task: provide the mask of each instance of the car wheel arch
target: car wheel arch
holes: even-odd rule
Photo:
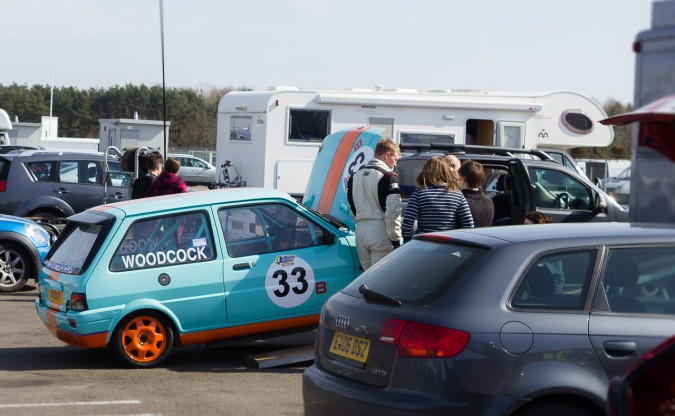
[[[145,314],[159,314],[164,316],[174,333],[173,341],[173,345],[177,347],[180,346],[180,334],[183,332],[179,324],[179,320],[173,312],[155,300],[147,299],[138,299],[127,304],[125,308],[120,311],[111,323],[106,344],[109,349],[115,331],[123,321],[132,315]]]
[[[575,365],[565,362],[563,357],[555,355],[545,360],[541,360],[530,364],[526,367],[520,368],[521,380],[520,384],[522,387],[521,391],[513,391],[512,394],[526,398],[532,402],[541,403],[555,401],[561,397],[565,397],[567,401],[574,400],[592,404],[597,407],[604,407],[608,385],[608,382],[604,374],[590,372],[579,368]],[[555,379],[551,379],[550,374],[556,374]],[[594,360],[596,357],[588,357]]]
[[[50,196],[39,196],[34,198],[28,199],[19,204],[15,210],[13,215],[23,217],[29,216],[32,214],[42,212],[56,213],[58,217],[67,217],[75,214],[75,212],[71,206],[61,199]]]
[[[597,416],[601,416],[605,415],[605,408],[603,404],[600,404],[589,398],[568,394],[552,394],[538,397],[508,413],[509,416],[559,416],[564,415]]]
[[[0,291],[5,292],[13,292],[21,290],[25,284],[30,278],[35,278],[36,271],[38,270],[32,260],[30,251],[26,249],[26,247],[15,240],[7,240],[0,239],[0,253],[4,259],[6,251],[11,251],[17,254],[21,259],[26,269],[25,274],[17,284],[7,288],[0,288]]]
[[[36,275],[34,276],[37,280],[37,275],[42,265],[40,255],[36,247],[26,236],[8,231],[0,231],[0,246],[7,242],[19,245],[27,252],[31,259],[30,264],[32,268],[32,272]]]
[[[144,309],[138,309],[126,314],[117,321],[109,335],[107,346],[120,361],[137,368],[142,368],[155,367],[164,361],[170,354],[174,346],[176,346],[177,334],[175,325],[168,315],[156,309],[148,308]],[[132,346],[145,343],[147,340],[139,338],[140,342],[133,342],[125,343],[124,340],[129,334],[129,330],[130,326],[136,325],[136,321],[146,322],[149,327],[154,329],[160,327],[162,338],[165,342],[159,347],[153,347],[152,344],[156,345],[152,333],[148,338],[147,343],[151,345],[150,349],[160,353],[156,358],[144,359],[135,359],[132,352],[127,352],[127,344]],[[152,330],[144,332],[154,332]],[[128,338],[136,339],[132,336]]]

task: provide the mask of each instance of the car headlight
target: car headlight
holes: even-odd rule
[[[36,242],[42,245],[50,243],[49,235],[44,229],[37,225],[33,224],[25,224],[27,236]]]

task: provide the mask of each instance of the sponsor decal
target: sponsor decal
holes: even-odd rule
[[[205,246],[198,246],[185,249],[171,250],[154,252],[143,254],[133,254],[121,256],[123,263],[125,269],[131,269],[156,266],[160,265],[192,262],[209,259],[204,252]]]
[[[198,238],[192,240],[192,246],[195,247],[204,247],[207,245],[207,241],[206,238]]]
[[[266,275],[265,284],[267,294],[271,301],[278,306],[284,308],[292,308],[300,306],[308,300],[312,294],[315,288],[314,272],[310,265],[304,260],[296,255],[278,255],[269,268]]]
[[[151,250],[158,244],[159,238],[153,239],[128,239],[123,241],[118,249],[118,253],[122,253],[124,254],[129,253],[133,253],[147,249]]]
[[[61,273],[72,274],[74,270],[75,269],[71,266],[64,265],[50,261],[45,261],[45,265],[50,269]]]

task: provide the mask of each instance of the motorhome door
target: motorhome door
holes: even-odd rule
[[[516,122],[498,122],[498,130],[496,147],[516,148],[523,148],[525,141],[525,124]]]

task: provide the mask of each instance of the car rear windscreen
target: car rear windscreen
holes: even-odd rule
[[[412,240],[396,250],[395,255],[390,255],[370,268],[343,290],[347,295],[360,296],[359,287],[365,284],[370,290],[402,302],[416,303],[429,301],[433,297],[441,295],[459,279],[465,271],[485,253],[486,249],[477,247],[433,242],[418,240]]]
[[[45,265],[48,269],[63,273],[72,274],[81,274],[86,268],[86,266],[95,253],[96,241],[98,236],[102,234],[103,225],[99,224],[75,223],[70,223],[59,237],[57,246],[49,253],[48,257],[45,261]]]

